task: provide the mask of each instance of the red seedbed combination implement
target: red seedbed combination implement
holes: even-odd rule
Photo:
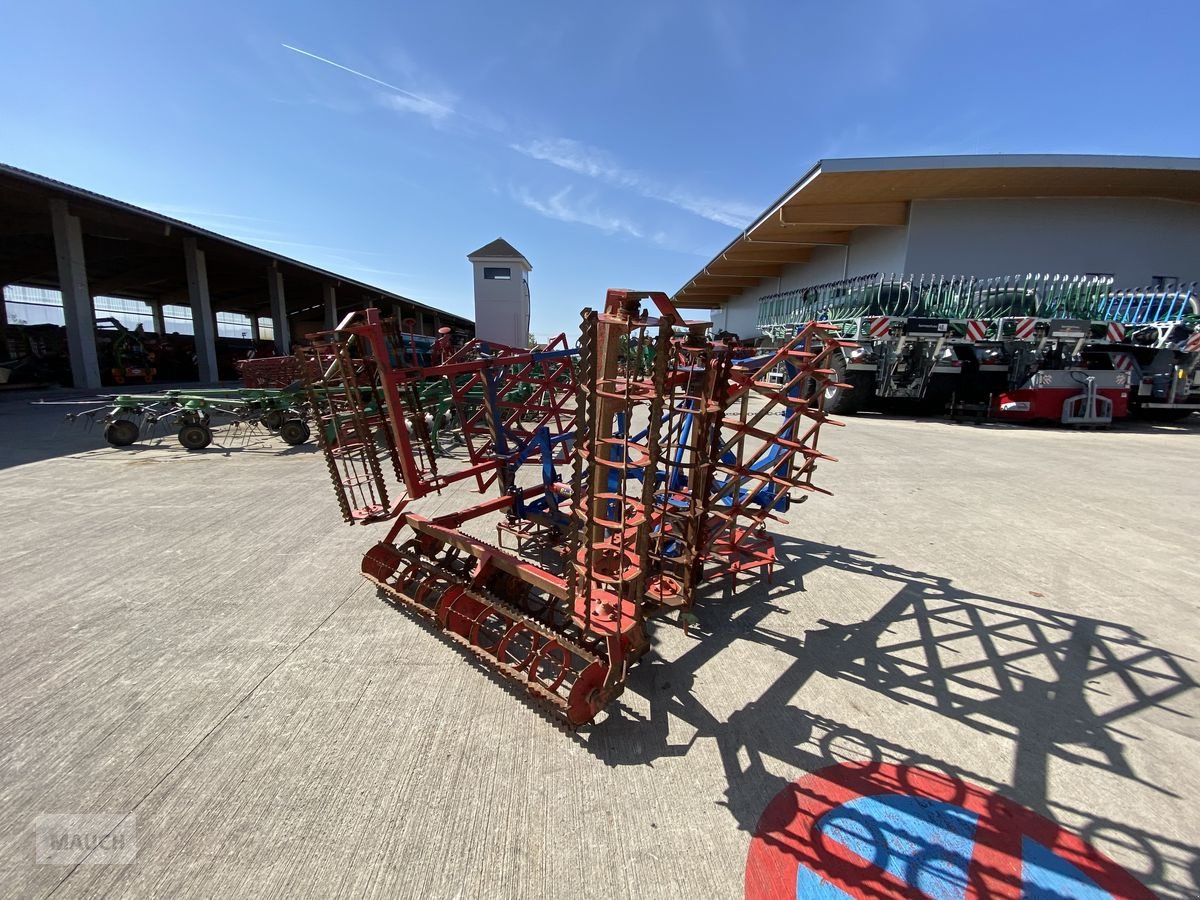
[[[847,346],[828,326],[812,323],[767,355],[735,359],[728,346],[710,339],[708,323],[685,321],[665,294],[610,290],[603,311],[584,310],[578,346],[561,337],[533,351],[473,340],[437,364],[415,366],[394,323],[369,310],[353,314],[300,355],[301,369],[341,509],[347,522],[394,521],[388,535],[365,554],[361,570],[389,600],[417,614],[501,676],[518,684],[560,723],[572,728],[589,722],[622,691],[632,664],[647,651],[649,620],[677,609],[685,627],[706,581],[748,574],[770,577],[776,558],[768,526],[809,492],[826,493],[811,482],[818,461],[833,459],[818,450],[818,432],[828,422],[822,403],[835,374],[827,359]],[[435,452],[422,399],[439,379],[446,381],[467,456],[452,465]],[[435,501],[415,502],[464,479],[496,495],[472,507],[448,512]],[[513,553],[482,539],[490,527],[516,534],[525,553]]]

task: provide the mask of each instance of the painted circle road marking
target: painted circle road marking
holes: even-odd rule
[[[988,790],[928,769],[867,762],[829,766],[795,781],[778,794],[764,810],[748,851],[745,881],[745,900],[849,900],[868,898],[926,898],[944,900],[1153,900],[1154,895],[1130,874],[1074,834],[1033,811]]]

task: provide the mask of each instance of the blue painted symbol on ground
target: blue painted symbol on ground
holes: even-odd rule
[[[979,816],[957,805],[920,796],[878,795],[851,800],[824,814],[815,827],[826,841],[841,846],[860,859],[863,865],[882,870],[932,900],[965,900]],[[1022,838],[1021,900],[1113,900],[1112,895],[1098,887],[1074,865],[1028,837]],[[849,894],[832,885],[804,865],[797,870],[796,896],[802,900],[854,900]]]

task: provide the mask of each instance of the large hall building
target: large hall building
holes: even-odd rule
[[[894,273],[991,276],[1039,273],[1111,275],[1117,288],[1156,287],[1200,280],[1200,158],[1057,155],[1012,155],[885,158],[821,160],[676,292],[675,302],[683,308],[711,309],[715,328],[755,338],[758,302],[768,295],[861,275]]]

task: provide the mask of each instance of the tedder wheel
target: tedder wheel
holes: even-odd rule
[[[126,419],[118,419],[108,424],[104,430],[105,440],[114,447],[122,447],[129,446],[136,442],[139,435],[140,429],[136,422]]]
[[[282,411],[278,410],[269,410],[263,415],[261,420],[263,425],[271,432],[278,432],[284,423],[284,415]]]
[[[196,424],[188,424],[181,427],[178,434],[178,440],[187,450],[200,450],[208,446],[212,441],[212,431],[204,425]]]
[[[289,419],[282,424],[279,430],[280,437],[288,444],[294,446],[302,444],[309,440],[310,436],[310,430],[306,422],[301,419]]]

